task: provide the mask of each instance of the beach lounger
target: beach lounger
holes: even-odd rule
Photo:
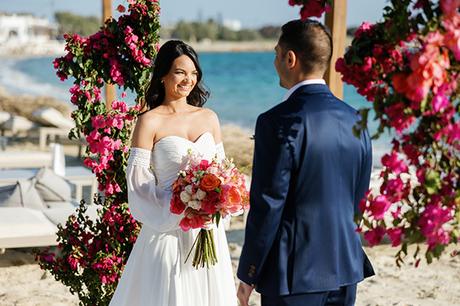
[[[69,129],[58,128],[54,127],[38,127],[39,141],[39,147],[42,151],[46,150],[49,144],[52,143],[69,144],[78,146],[78,157],[81,157],[83,153],[83,149],[85,148],[87,144],[86,140],[82,137],[81,139],[74,139],[70,140],[68,137]]]
[[[57,244],[56,238],[57,224],[61,223],[64,224],[68,217],[76,211],[76,207],[69,203],[62,203],[60,208],[56,202],[54,207],[43,210],[34,209],[22,207],[0,207],[0,249],[15,248],[52,246]],[[86,213],[92,220],[96,220],[97,216],[97,207],[94,205],[89,205]]]
[[[71,187],[69,182],[53,173],[50,169],[42,168],[31,179],[19,179],[13,184],[4,186],[0,186],[0,249],[22,247],[36,247],[56,244],[56,237],[57,225],[65,222],[71,214],[75,213],[79,203],[71,197]],[[87,215],[94,220],[97,218],[97,207],[94,205],[88,205]]]
[[[65,168],[65,174],[64,178],[75,186],[75,197],[78,201],[82,199],[83,195],[83,187],[90,187],[91,189],[90,193],[92,198],[93,194],[98,192],[97,185],[97,181],[95,175],[88,169],[84,167],[80,166],[70,166]],[[0,171],[0,186],[14,185],[17,181],[23,179],[28,179],[34,177],[38,173],[40,169],[5,169]],[[84,199],[88,202],[90,202],[90,199]]]
[[[45,215],[42,211],[23,207],[2,207],[0,210],[0,249],[24,247],[34,247],[54,245],[56,244],[56,235],[57,227]]]
[[[2,130],[10,131],[11,133],[15,134],[23,132],[26,132],[38,126],[33,122],[22,116],[16,115],[11,115],[6,121],[1,124],[1,126]],[[4,131],[1,133],[4,134]]]
[[[52,155],[50,152],[34,151],[0,151],[0,169],[23,168],[31,168],[52,167]]]

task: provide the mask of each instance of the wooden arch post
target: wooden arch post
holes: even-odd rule
[[[325,24],[330,29],[332,36],[334,49],[330,66],[325,75],[325,79],[331,90],[334,95],[343,100],[343,83],[340,74],[335,71],[335,64],[338,58],[343,57],[345,51],[346,35],[347,0],[333,0],[332,10],[328,13],[326,13]]]
[[[107,111],[111,109],[112,102],[115,100],[116,96],[116,90],[113,84],[111,84],[107,83],[105,87],[105,95]],[[105,23],[106,20],[112,17],[112,0],[102,0],[103,8],[102,7],[103,11],[102,23]]]

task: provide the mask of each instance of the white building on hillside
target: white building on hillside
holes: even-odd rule
[[[6,14],[0,12],[0,55],[13,55],[11,54],[34,55],[55,54],[64,52],[63,44],[54,39],[57,32],[57,27],[45,18],[41,18],[28,14]]]
[[[241,21],[233,19],[224,19],[222,23],[223,25],[231,30],[235,31],[239,31],[242,29],[242,25]]]
[[[45,42],[47,42],[53,38],[53,35],[56,31],[56,27],[50,23],[48,19],[36,17],[31,15],[3,14],[0,13],[0,46],[10,45],[12,46],[25,45],[30,43],[35,44]]]

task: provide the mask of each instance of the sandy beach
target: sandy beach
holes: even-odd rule
[[[406,265],[400,268],[396,267],[393,256],[396,250],[387,245],[382,245],[372,248],[364,248],[375,268],[377,275],[362,282],[358,287],[358,296],[356,306],[382,306],[386,305],[405,306],[460,305],[460,256],[452,257],[445,255],[439,260],[430,265],[423,263],[417,268],[412,265],[413,261],[408,259]],[[5,306],[21,305],[25,306],[66,305],[78,305],[78,299],[69,292],[65,286],[58,282],[47,272],[42,271],[36,263],[30,249],[10,249],[0,256],[0,305]],[[228,231],[229,241],[240,240],[236,242],[229,242],[234,268],[236,268],[241,247],[242,239],[242,229],[237,225]],[[251,306],[260,305],[258,293],[254,293],[251,297]]]

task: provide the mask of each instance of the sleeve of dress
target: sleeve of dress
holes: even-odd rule
[[[139,148],[132,148],[129,156],[126,174],[128,194],[128,206],[133,217],[144,225],[150,227],[159,232],[166,232],[179,229],[178,225],[182,216],[174,214],[170,212],[170,203],[172,192],[157,186],[156,179],[150,167],[151,151]]]

